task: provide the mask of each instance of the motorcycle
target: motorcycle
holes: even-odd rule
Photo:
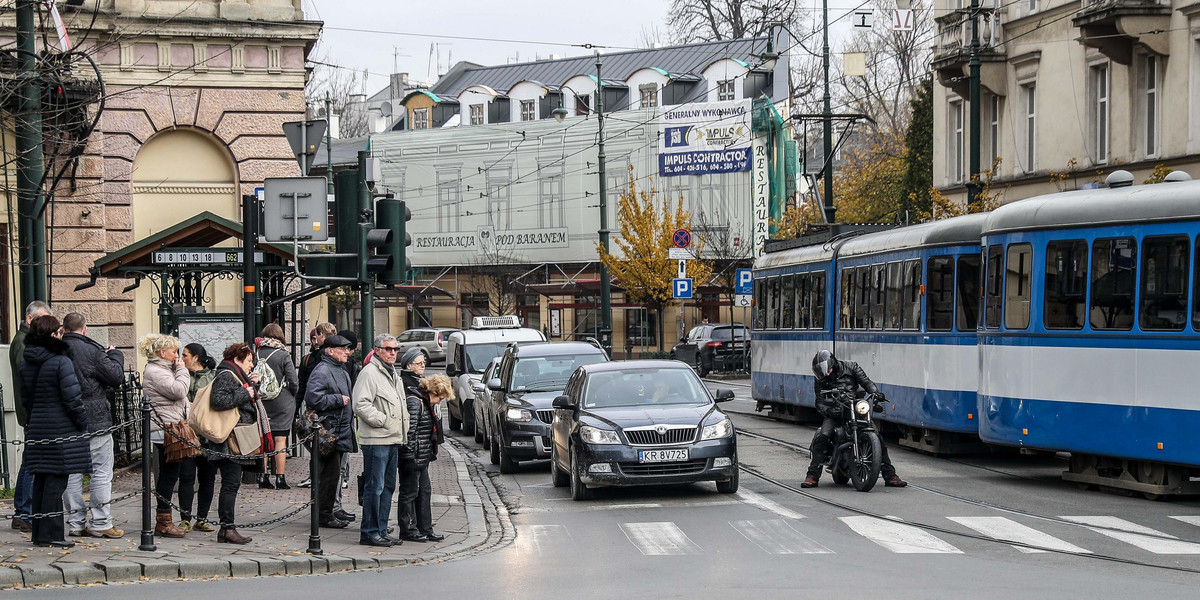
[[[834,448],[829,462],[824,466],[836,484],[851,482],[857,491],[868,492],[874,487],[880,475],[882,449],[880,437],[872,422],[871,412],[882,412],[883,396],[875,395],[859,398],[845,392],[831,390],[827,392],[842,413],[842,424],[835,429],[833,439]]]

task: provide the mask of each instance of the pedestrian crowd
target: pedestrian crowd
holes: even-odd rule
[[[354,333],[323,322],[310,332],[311,352],[294,364],[281,327],[271,322],[255,341],[230,344],[217,359],[198,343],[183,345],[176,337],[151,333],[138,340],[137,352],[145,361],[141,387],[150,407],[150,437],[155,463],[156,535],[180,539],[193,532],[216,533],[218,543],[246,544],[252,540],[238,531],[235,520],[243,470],[257,471],[260,489],[290,489],[285,472],[288,452],[307,439],[310,458],[319,462],[318,497],[320,527],[344,529],[359,518],[342,505],[351,474],[349,456],[362,450],[363,473],[359,476],[360,544],[379,547],[445,539],[433,529],[429,467],[444,440],[436,406],[454,394],[446,375],[425,376],[426,356],[416,347],[401,355],[394,335],[378,334],[364,360],[353,359],[358,342]],[[18,423],[24,428],[26,445],[15,488],[13,528],[30,532],[35,546],[72,548],[70,537],[122,538],[111,514],[114,456],[112,415],[106,392],[125,383],[124,353],[89,338],[85,316],[74,311],[59,321],[45,302],[31,302],[10,349]],[[214,494],[217,500],[217,521],[209,520]],[[88,500],[84,500],[84,477],[91,479]],[[395,525],[388,525],[394,497],[396,505]]]

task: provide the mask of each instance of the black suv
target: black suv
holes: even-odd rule
[[[750,329],[741,324],[703,324],[695,327],[671,349],[670,357],[690,365],[703,377],[712,371],[749,370]]]
[[[519,461],[550,458],[549,429],[554,413],[552,402],[564,389],[568,380],[579,366],[609,361],[604,351],[599,345],[583,342],[549,342],[523,345],[511,345],[504,353],[494,375],[486,383],[490,393],[491,410],[485,411],[491,419],[487,431],[490,438],[490,457],[492,464],[498,464],[502,473],[515,473]]]

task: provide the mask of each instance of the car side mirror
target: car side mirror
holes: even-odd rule
[[[679,339],[680,344],[681,343],[685,343],[687,342],[687,338],[688,337],[684,336]]]
[[[487,381],[487,388],[494,391],[504,391],[502,381],[498,378],[493,378]]]
[[[560,395],[555,398],[552,403],[553,408],[558,409],[573,410],[577,408],[568,395]]]
[[[724,402],[732,400],[736,397],[734,393],[731,389],[719,388],[718,387],[716,397],[716,402]]]
[[[450,377],[456,377],[460,374],[455,364],[450,363],[446,365],[445,370],[446,375]]]

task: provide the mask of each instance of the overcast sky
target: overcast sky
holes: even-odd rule
[[[436,79],[439,53],[442,72],[461,59],[487,65],[546,58],[551,54],[562,56],[590,54],[590,50],[570,45],[587,43],[614,47],[609,52],[638,47],[643,33],[656,27],[666,37],[665,19],[669,0],[605,0],[592,4],[522,0],[403,0],[303,0],[307,18],[325,22],[321,43],[310,58],[369,72],[368,94],[386,86],[389,72],[406,72],[416,81]],[[861,3],[853,0],[830,0],[831,20]]]

